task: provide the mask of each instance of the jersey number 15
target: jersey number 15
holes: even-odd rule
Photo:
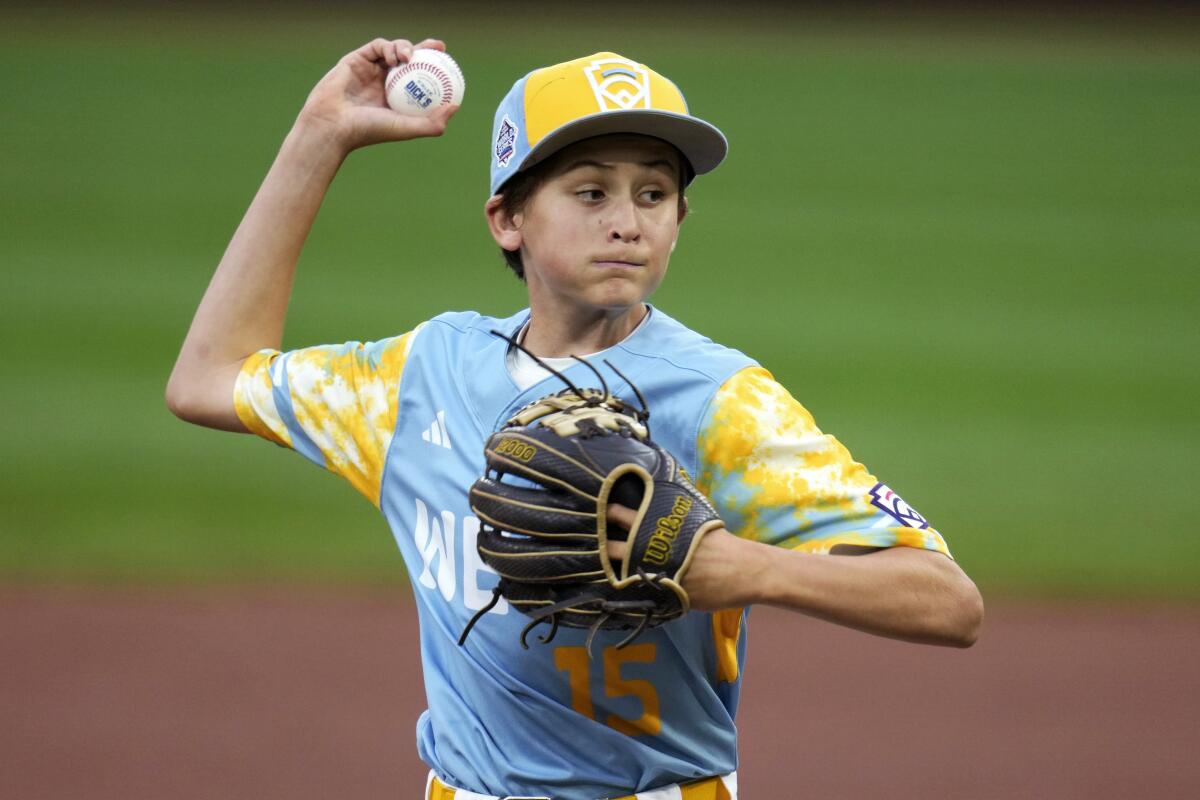
[[[656,644],[643,642],[618,649],[613,645],[603,649],[603,685],[605,698],[616,698],[632,696],[641,701],[642,715],[632,719],[609,713],[602,722],[615,730],[628,736],[655,735],[661,731],[660,702],[656,688],[648,680],[622,678],[622,665],[633,663],[653,663],[656,657]],[[558,669],[567,673],[573,711],[594,720],[597,720],[591,690],[591,661],[585,648],[580,646],[559,646],[554,649],[555,664]]]

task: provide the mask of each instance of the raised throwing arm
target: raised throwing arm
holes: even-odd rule
[[[388,68],[408,60],[414,48],[446,49],[441,41],[429,39],[414,45],[407,40],[375,39],[343,57],[313,88],[268,173],[227,248],[200,303],[166,387],[166,403],[173,413],[188,422],[223,430],[246,431],[235,411],[233,387],[244,359],[260,349],[280,346],[296,263],[324,197],[340,165],[351,151],[372,144],[441,135],[458,106],[447,106],[426,117],[405,116],[392,111],[385,102],[384,79]]]

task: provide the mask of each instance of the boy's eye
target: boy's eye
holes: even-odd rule
[[[642,193],[643,198],[648,201],[656,203],[662,201],[666,195],[666,191],[655,189],[647,190]]]
[[[603,192],[598,189],[585,189],[576,192],[576,195],[582,200],[590,202],[598,201],[603,198]]]

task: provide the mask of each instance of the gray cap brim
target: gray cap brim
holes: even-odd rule
[[[695,117],[666,111],[646,109],[631,109],[596,113],[573,121],[561,127],[541,140],[536,147],[532,148],[520,167],[523,171],[547,158],[567,146],[592,137],[611,134],[641,134],[661,139],[677,147],[688,161],[694,175],[709,173],[719,165],[728,152],[728,142],[722,132],[713,125]]]

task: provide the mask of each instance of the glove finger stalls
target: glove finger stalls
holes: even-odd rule
[[[488,468],[497,472],[515,475],[547,488],[565,491],[582,498],[595,499],[606,473],[589,461],[573,442],[562,437],[550,429],[533,428],[498,432],[490,437],[484,450]]]
[[[480,529],[477,541],[478,552],[485,563],[502,576],[512,581],[533,582],[578,582],[603,577],[604,573],[599,558],[599,551],[597,547],[573,546],[566,543],[548,542],[530,538],[504,536],[494,530],[485,527]]]
[[[524,613],[530,613],[570,598],[579,598],[580,607],[569,610],[576,613],[589,605],[601,603],[606,583],[598,583],[574,582],[560,585],[506,582],[504,596],[513,605]],[[594,617],[585,623],[580,619],[569,619],[560,617],[560,624],[576,627],[586,627]],[[597,598],[589,602],[587,598]]]
[[[576,496],[518,487],[483,478],[476,481],[469,494],[472,511],[485,523],[504,531],[535,536],[596,537],[596,514],[594,510],[584,510],[579,507],[588,505],[587,501]]]
[[[600,617],[597,607],[604,602],[603,591],[606,585],[593,583],[575,583],[554,585],[520,584],[504,581],[505,595],[512,606],[533,619],[523,632],[521,641],[524,645],[526,635],[541,625],[549,627],[536,637],[544,643],[550,641],[560,627],[590,629]]]
[[[555,615],[559,625],[576,628],[591,628],[605,613],[603,607],[608,605],[612,590],[605,582],[587,583],[572,582],[567,584],[554,584],[506,583],[505,597],[512,605],[525,614],[537,616],[542,610],[555,605],[562,606]],[[600,629],[615,629],[619,624],[610,612],[610,619]],[[621,621],[629,622],[628,615],[620,614]]]
[[[678,600],[676,593],[665,587],[653,587],[645,583],[623,590],[616,590],[603,582],[556,584],[505,583],[505,598],[523,613],[535,615],[541,610],[553,605],[563,606],[557,613],[559,624],[567,627],[590,628],[599,622],[599,629],[608,631],[627,630],[642,626],[652,628],[683,615],[688,610]]]

